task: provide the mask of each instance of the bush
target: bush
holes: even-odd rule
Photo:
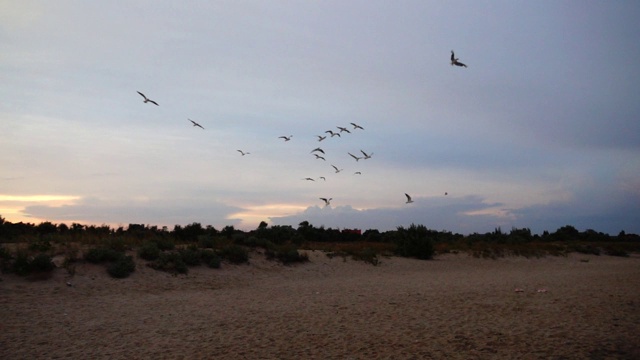
[[[138,256],[141,258],[145,260],[151,261],[155,260],[160,256],[160,252],[161,252],[156,243],[152,242],[145,242],[138,250]]]
[[[221,259],[216,252],[215,252],[211,250],[202,250],[200,253],[201,258],[204,263],[211,268],[220,268],[221,264]]]
[[[412,224],[407,230],[402,227],[398,227],[395,237],[396,249],[396,254],[406,257],[414,257],[420,259],[432,259],[434,252],[434,248],[432,240],[428,236],[429,232],[425,226],[421,225],[416,226],[415,224]]]
[[[198,237],[198,243],[199,247],[204,248],[211,249],[215,248],[216,244],[216,241],[214,237],[209,235],[202,235]]]
[[[16,274],[20,276],[24,276],[29,274],[30,270],[30,264],[28,255],[26,251],[18,251],[16,254],[15,259],[11,267],[11,271]]]
[[[153,240],[153,241],[161,251],[164,251],[171,250],[175,249],[175,244],[173,240],[169,238],[165,237],[160,237]]]
[[[115,250],[108,248],[101,247],[99,248],[92,248],[84,255],[84,259],[89,262],[96,264],[105,262],[114,261],[118,260],[123,254]]]
[[[232,263],[236,264],[247,263],[249,259],[248,251],[241,246],[237,245],[229,245],[225,247],[220,251],[221,257],[226,260]]]
[[[112,263],[107,267],[107,271],[111,277],[118,278],[125,278],[129,276],[135,269],[135,264],[132,256],[120,256],[116,261]]]
[[[55,267],[52,261],[52,258],[46,254],[42,253],[37,255],[30,261],[29,266],[29,270],[32,272],[42,272],[40,273],[51,272]]]
[[[276,259],[286,265],[294,263],[300,263],[309,261],[308,255],[299,253],[299,252],[295,247],[289,246],[283,246],[273,250],[267,250],[266,253],[268,259]]]
[[[179,253],[181,257],[183,262],[188,266],[195,266],[200,265],[201,261],[201,257],[200,252],[197,248],[193,247],[189,247],[189,248],[179,250]]]
[[[188,273],[188,267],[184,262],[181,255],[175,252],[169,253],[161,253],[158,259],[153,262],[147,265],[152,268],[157,270],[164,271],[176,274],[184,274]]]

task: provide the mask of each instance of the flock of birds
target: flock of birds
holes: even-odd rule
[[[318,142],[322,142],[330,136],[332,138],[336,136],[341,137],[343,133],[351,134],[351,130],[364,130],[364,127],[352,122],[353,129],[349,130],[348,128],[339,126],[335,127],[340,131],[326,130],[324,133],[328,135],[316,135]],[[361,156],[357,156],[349,152],[347,154],[356,161],[371,159],[373,152],[368,153],[360,149]],[[326,161],[325,156],[324,158],[325,152],[321,147],[317,147],[310,152],[314,156],[316,160],[321,160]],[[459,58],[456,58],[453,50],[452,49],[450,58],[451,66],[467,67],[467,65],[459,61]],[[159,106],[157,102],[149,98],[141,92],[137,91],[139,95],[143,97],[143,103],[150,103]],[[194,120],[187,118],[193,127],[198,127],[203,130],[205,130],[205,128]],[[323,201],[325,207],[330,205],[330,203],[333,198],[320,197],[319,199]],[[293,135],[284,135],[277,137],[285,142],[290,141],[293,137]],[[405,193],[406,199],[406,204],[410,204],[414,202],[412,198],[409,194]],[[338,168],[336,165],[331,164],[336,174],[341,172],[345,169]],[[252,154],[239,149],[237,151],[243,156]],[[314,181],[316,179],[309,177],[301,179],[307,181]],[[326,177],[320,175],[319,179],[326,181]],[[356,171],[353,175],[361,175],[361,171]],[[449,195],[445,191],[444,196]],[[320,156],[318,153],[324,154]]]

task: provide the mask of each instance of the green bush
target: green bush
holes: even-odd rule
[[[50,256],[46,254],[42,253],[37,255],[31,260],[29,264],[29,268],[30,272],[51,272],[55,267]]]
[[[93,248],[88,251],[84,256],[85,260],[94,264],[118,260],[123,255],[122,253],[112,249],[103,247]]]
[[[286,245],[273,249],[269,249],[265,252],[268,259],[276,259],[286,265],[294,263],[300,263],[309,261],[308,254],[301,254],[295,247]]]
[[[20,276],[24,276],[29,274],[30,270],[30,264],[29,257],[26,251],[18,251],[16,254],[15,259],[11,267],[11,271],[16,274]]]
[[[198,246],[202,248],[212,249],[216,247],[216,240],[213,236],[207,235],[201,235],[199,236],[198,237]]]
[[[193,247],[189,247],[189,248],[179,250],[179,253],[181,257],[183,262],[188,266],[196,266],[200,265],[201,261],[201,257],[200,252],[197,248]]]
[[[129,276],[135,269],[135,264],[132,256],[120,256],[117,260],[107,266],[107,271],[110,276],[116,278],[125,278]]]
[[[160,255],[160,250],[155,242],[146,242],[139,248],[137,253],[139,257],[145,260],[152,261],[157,259]]]
[[[169,253],[160,253],[160,256],[153,262],[148,264],[148,266],[154,269],[168,272],[176,274],[184,274],[188,273],[188,267],[184,262],[180,254],[176,252],[171,252]]]
[[[249,259],[248,251],[244,247],[237,245],[229,245],[220,250],[220,256],[224,259],[232,263],[236,264],[247,263]]]
[[[396,244],[396,254],[405,257],[414,257],[420,259],[430,259],[433,257],[434,251],[433,241],[429,237],[429,232],[425,226],[412,224],[408,229],[402,227],[398,227],[394,240]]]
[[[221,259],[219,255],[215,252],[211,250],[202,250],[200,253],[202,260],[205,264],[211,268],[220,268],[221,264]]]
[[[153,241],[161,251],[164,251],[171,250],[175,249],[175,245],[174,241],[170,238],[166,237],[160,237],[153,240]]]

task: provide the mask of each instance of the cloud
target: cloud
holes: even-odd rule
[[[490,231],[510,221],[509,215],[493,209],[501,207],[501,203],[487,203],[479,196],[468,196],[457,198],[449,197],[427,198],[417,198],[413,204],[395,208],[354,209],[351,205],[332,207],[324,207],[312,206],[299,213],[293,215],[270,218],[274,225],[290,225],[296,227],[301,221],[308,221],[315,226],[322,226],[336,228],[345,228],[376,229],[381,231],[392,230],[400,226],[408,226],[413,223],[420,224],[432,229],[465,233]]]
[[[186,224],[198,222],[204,225],[212,225],[216,227],[223,227],[227,225],[236,225],[240,223],[240,219],[230,218],[230,215],[241,211],[244,209],[217,202],[169,200],[151,200],[105,201],[98,199],[87,198],[80,200],[77,204],[58,206],[50,206],[36,205],[26,207],[24,211],[31,217],[45,219],[55,222],[75,222],[97,224],[106,224],[114,226],[119,224],[138,223],[163,226],[172,226],[178,224]]]

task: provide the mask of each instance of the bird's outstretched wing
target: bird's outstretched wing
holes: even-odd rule
[[[147,98],[144,94],[139,91],[136,92],[141,95],[146,101],[147,99]]]

